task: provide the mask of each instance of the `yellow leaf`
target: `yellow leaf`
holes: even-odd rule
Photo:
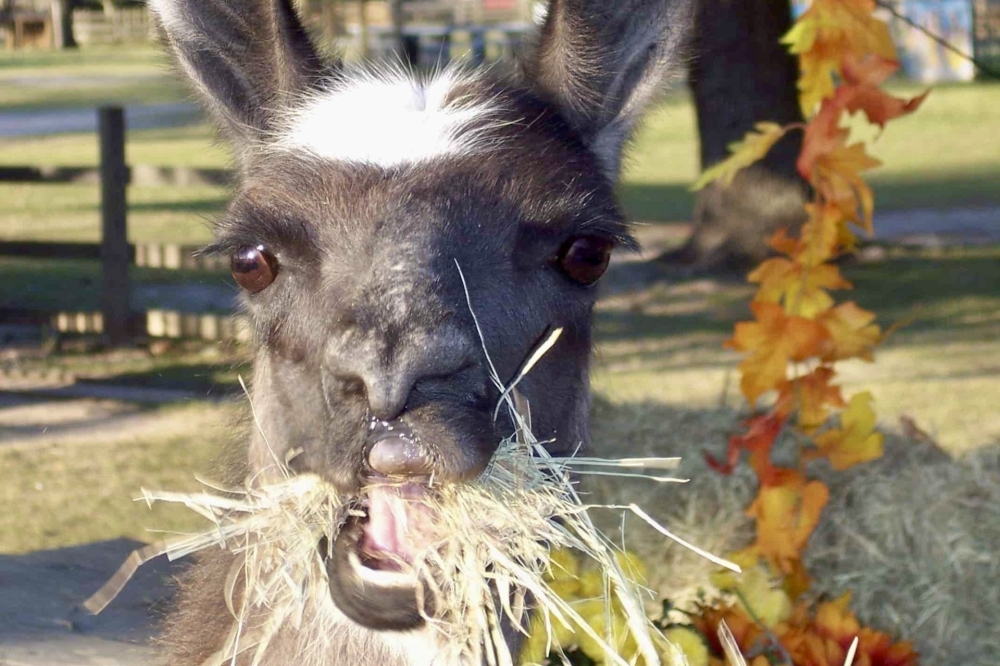
[[[738,597],[740,605],[765,626],[771,628],[788,618],[792,611],[792,602],[783,589],[775,582],[764,568],[758,566],[744,571],[737,586]]]
[[[874,199],[871,189],[860,177],[859,173],[881,165],[880,161],[868,155],[864,143],[856,143],[849,146],[839,146],[830,152],[820,156],[816,160],[812,181],[813,186],[819,191],[824,200],[836,206],[849,218],[869,234],[873,234],[872,223],[872,214],[874,206]],[[862,215],[857,215],[860,206]]]
[[[553,549],[550,555],[550,559],[548,571],[546,573],[546,580],[551,581],[578,580],[580,563],[572,550],[566,548]]]
[[[545,624],[541,614],[535,614],[530,625],[528,637],[523,647],[519,656],[518,663],[522,666],[535,666],[543,663],[548,655],[548,637],[546,633]]]
[[[618,564],[621,568],[626,580],[632,581],[641,585],[646,585],[648,581],[648,569],[645,563],[634,553],[630,551],[616,552],[615,556]]]
[[[841,74],[841,63],[846,56],[862,56],[873,54],[888,60],[894,60],[896,55],[895,47],[886,24],[872,15],[876,4],[870,0],[814,0],[809,8],[782,39],[792,53],[800,56],[800,73],[799,86],[802,109],[807,117],[811,115],[817,104],[834,93],[833,74]]]
[[[851,358],[860,358],[869,362],[873,360],[871,349],[882,340],[882,333],[879,326],[872,323],[875,318],[874,314],[859,307],[853,302],[847,302],[821,314],[817,320],[826,330],[829,336],[824,342],[822,360],[829,362]]]
[[[840,242],[839,229],[845,217],[838,207],[830,205],[805,204],[808,217],[807,222],[803,225],[801,233],[802,247],[795,255],[798,263],[808,267],[817,266],[831,259],[836,255]]]
[[[664,632],[664,638],[683,653],[688,666],[709,666],[709,652],[704,637],[691,627],[683,626],[676,626],[668,629]],[[665,663],[674,663],[677,661],[668,661],[665,654],[661,654]]]
[[[785,475],[787,481],[780,485],[761,487],[758,495],[747,511],[747,515],[756,519],[757,536],[754,545],[756,551],[781,570],[787,572],[791,571],[817,524],[822,510],[829,498],[828,488],[820,481],[807,481],[798,473]]]
[[[783,137],[787,129],[773,122],[760,122],[755,125],[755,131],[748,132],[741,141],[733,143],[729,147],[731,155],[723,161],[719,162],[703,172],[696,182],[691,186],[691,190],[696,191],[702,189],[712,181],[719,180],[725,187],[730,184],[738,171],[763,158],[775,143]]]
[[[589,569],[580,576],[579,596],[582,598],[590,598],[603,597],[605,593],[603,573],[596,569]]]
[[[728,347],[751,353],[738,365],[741,372],[741,390],[752,405],[760,395],[776,388],[785,380],[788,361],[801,361],[818,354],[825,344],[827,333],[824,327],[805,318],[787,315],[779,305],[763,302],[751,302],[756,321],[736,323],[734,337],[725,343]]]
[[[884,436],[875,430],[876,415],[872,407],[873,397],[870,392],[863,392],[852,397],[847,408],[840,415],[841,426],[819,434],[814,438],[819,454],[828,458],[835,469],[843,470],[855,464],[872,460],[881,457],[883,452]]]
[[[731,591],[737,588],[740,578],[740,574],[727,569],[721,569],[710,574],[710,581],[714,586],[723,591]],[[731,562],[737,565],[744,571],[757,567],[760,563],[759,555],[751,550],[742,550],[727,554],[726,558]]]
[[[773,258],[763,262],[760,266],[749,274],[748,280],[761,285],[753,300],[765,302],[782,303],[786,311],[810,320],[833,305],[833,300],[825,290],[850,288],[851,284],[844,279],[835,265],[823,264],[810,267],[782,258]]]

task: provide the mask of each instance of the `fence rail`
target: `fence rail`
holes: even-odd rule
[[[250,334],[249,324],[245,318],[237,315],[210,313],[193,313],[155,309],[140,313],[130,312],[125,324],[126,328],[133,336],[145,336],[153,338],[191,338],[212,341],[248,341]],[[100,335],[105,333],[104,314],[96,311],[60,312],[14,308],[0,308],[0,322],[17,325],[44,326],[60,334],[77,334]]]
[[[133,165],[126,168],[126,177],[128,185],[143,186],[225,186],[232,182],[232,171],[225,169],[157,166],[153,165]],[[78,166],[33,165],[29,166],[15,165],[13,166],[0,166],[0,182],[28,183],[77,184],[100,184],[100,167]]]
[[[145,7],[117,8],[108,14],[102,10],[73,9],[73,31],[76,41],[82,45],[139,42],[155,39],[154,25]]]
[[[122,108],[109,107],[98,109],[99,167],[33,166],[0,167],[0,181],[40,183],[76,183],[100,186],[101,192],[101,242],[95,243],[17,241],[0,241],[0,257],[13,257],[36,260],[95,260],[101,263],[100,312],[59,312],[0,307],[0,323],[46,325],[60,333],[102,334],[113,344],[122,344],[139,336],[162,337],[194,337],[213,340],[246,339],[247,327],[232,315],[198,312],[176,312],[161,310],[138,312],[131,310],[130,266],[170,270],[227,270],[227,258],[197,254],[198,246],[166,243],[129,243],[127,239],[127,206],[126,191],[129,184],[182,186],[195,185],[221,185],[230,182],[231,174],[228,170],[140,166],[128,167],[125,163],[125,120]]]
[[[224,271],[228,269],[228,258],[215,255],[207,255],[199,254],[200,246],[169,243],[140,243],[128,245],[128,258],[131,265],[139,267],[171,270]],[[0,241],[0,257],[10,257],[32,259],[98,260],[102,259],[100,243],[21,241]]]

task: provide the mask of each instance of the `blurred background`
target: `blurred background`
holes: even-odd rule
[[[194,473],[218,458],[238,408],[247,359],[245,327],[234,311],[235,288],[225,264],[193,254],[211,238],[211,221],[227,202],[230,156],[156,46],[156,32],[143,1],[0,0],[0,552],[26,567],[21,555],[125,538],[149,540],[148,526],[177,531],[198,523],[186,513],[132,503],[139,488],[194,489]],[[699,0],[700,24],[688,70],[645,122],[635,141],[619,193],[644,252],[614,259],[598,309],[599,358],[594,377],[599,437],[655,438],[667,450],[722,445],[744,409],[732,375],[738,357],[720,347],[736,322],[748,314],[745,270],[764,255],[771,230],[798,223],[805,192],[792,167],[799,147],[794,136],[725,192],[688,190],[702,168],[724,158],[727,147],[760,120],[801,121],[795,90],[796,66],[777,41],[805,4],[783,0]],[[1000,0],[896,0],[880,9],[890,23],[904,67],[888,88],[907,98],[934,87],[920,111],[893,123],[883,135],[859,119],[850,126],[885,164],[870,176],[876,194],[875,234],[843,268],[861,305],[878,313],[883,326],[899,325],[874,365],[846,365],[846,386],[873,390],[885,430],[931,439],[953,456],[1000,443],[1000,51]],[[455,61],[508,61],[546,9],[530,0],[298,0],[312,30],[349,59],[394,57],[427,69]],[[128,552],[128,543],[114,541],[107,562]]]

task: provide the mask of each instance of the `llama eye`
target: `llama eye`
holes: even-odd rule
[[[558,266],[569,277],[582,285],[592,285],[603,275],[608,266],[612,248],[612,243],[608,240],[591,236],[584,236],[572,239],[563,246],[557,258]]]
[[[242,288],[251,293],[258,293],[271,284],[276,278],[278,267],[277,259],[261,245],[240,247],[231,257],[231,269],[233,277]]]

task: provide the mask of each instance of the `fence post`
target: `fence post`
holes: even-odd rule
[[[101,107],[99,111],[100,170],[101,190],[102,236],[100,253],[102,264],[102,284],[101,301],[104,333],[112,345],[121,345],[129,339],[130,291],[129,278],[130,252],[127,235],[127,206],[126,193],[128,170],[125,161],[125,125],[124,110],[120,107]]]

